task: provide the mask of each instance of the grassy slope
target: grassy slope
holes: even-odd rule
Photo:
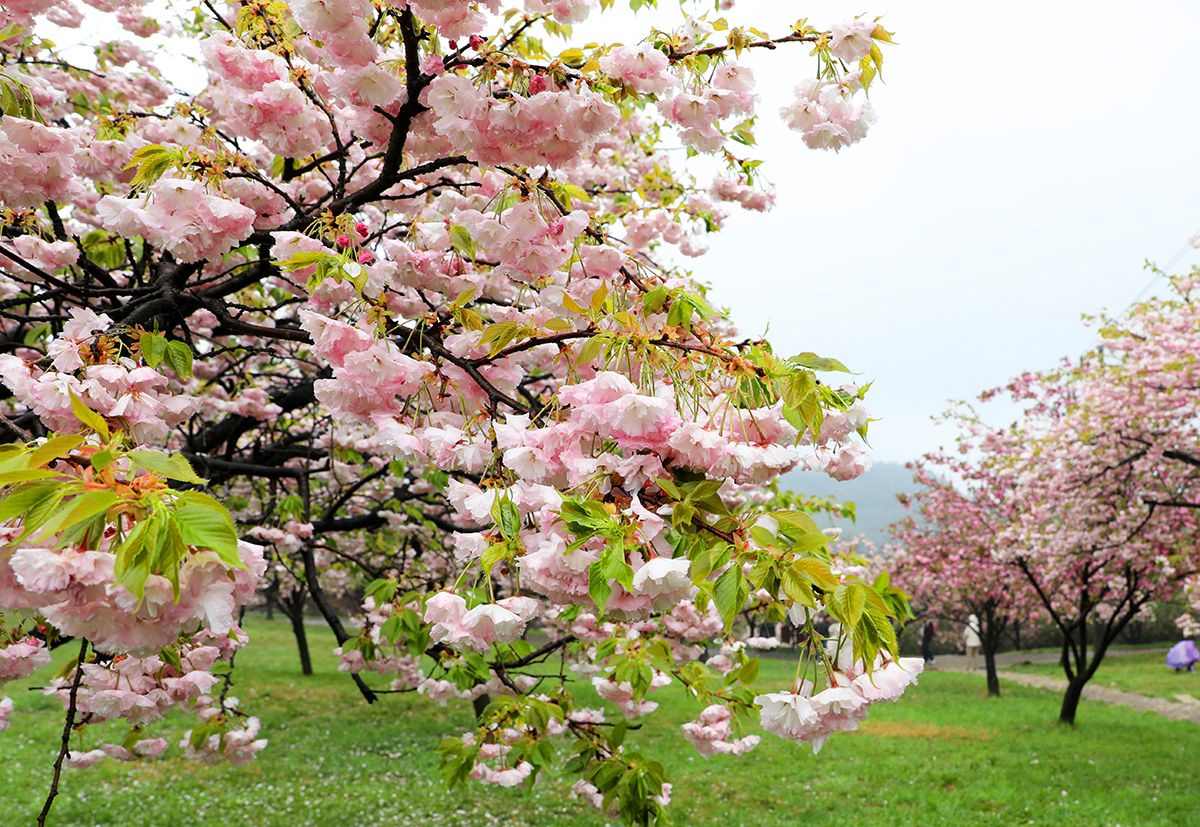
[[[1176,673],[1166,668],[1165,663],[1166,647],[1159,645],[1151,652],[1107,658],[1101,663],[1092,683],[1125,691],[1175,700],[1178,694],[1189,694],[1200,700],[1200,673]],[[1044,664],[1029,664],[1010,667],[1013,671],[1029,672],[1066,679],[1061,667],[1058,663]]]
[[[676,822],[689,825],[932,824],[1179,825],[1198,819],[1193,770],[1200,747],[1200,728],[1101,704],[1086,704],[1075,732],[1054,726],[1058,699],[1050,692],[1013,688],[999,701],[984,699],[978,677],[935,672],[899,703],[878,708],[861,733],[833,737],[816,759],[807,748],[767,736],[757,750],[744,758],[699,758],[678,733],[677,725],[695,714],[681,694],[669,688],[658,695],[665,708],[629,739],[663,758],[675,783]],[[298,676],[286,625],[258,620],[249,626],[256,642],[239,656],[237,693],[244,708],[261,716],[270,744],[259,761],[244,768],[199,767],[178,757],[131,766],[109,761],[89,770],[69,771],[51,823],[78,825],[424,825],[587,825],[604,823],[553,781],[537,795],[473,784],[447,795],[436,774],[436,745],[443,734],[463,731],[471,724],[466,710],[453,706],[442,709],[411,695],[389,697],[372,708],[359,703],[348,680],[335,672],[327,635],[312,634],[318,674],[306,680]],[[12,684],[6,690],[18,703],[11,730],[0,738],[0,783],[5,792],[2,824],[29,824],[43,797],[61,719],[48,700]],[[786,685],[788,664],[763,660],[763,684]]]

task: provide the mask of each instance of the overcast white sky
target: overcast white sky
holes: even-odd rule
[[[1089,346],[1093,336],[1079,322],[1080,313],[1122,309],[1147,286],[1146,258],[1165,264],[1186,249],[1179,267],[1200,260],[1185,242],[1200,226],[1200,208],[1196,204],[1200,7],[1195,1],[1011,0],[1003,4],[893,0],[738,0],[728,19],[779,34],[801,15],[820,27],[868,11],[896,32],[897,45],[886,50],[884,81],[872,91],[879,120],[865,141],[838,154],[807,150],[776,116],[798,78],[810,75],[814,66],[804,47],[758,50],[746,59],[758,75],[763,104],[756,151],[779,190],[777,207],[767,215],[736,213],[696,269],[746,333],[760,333],[769,323],[771,338],[786,356],[806,349],[838,357],[875,384],[868,402],[878,418],[872,437],[876,459],[904,461],[951,439],[929,421],[951,399],[967,398],[1026,369],[1043,367]],[[582,24],[576,37],[636,42],[653,25],[672,28],[681,18],[676,3],[636,15],[621,7]]]
[[[801,15],[820,27],[867,10],[896,32],[897,45],[885,51],[885,84],[871,91],[879,119],[866,140],[838,154],[808,151],[775,115],[798,76],[810,75],[813,66],[803,47],[756,53],[746,61],[755,69],[763,102],[757,153],[778,189],[778,204],[770,214],[735,214],[697,268],[746,333],[759,332],[769,323],[772,341],[786,355],[806,349],[837,357],[875,381],[868,404],[880,421],[871,427],[876,459],[905,461],[952,438],[928,421],[950,399],[967,398],[1026,369],[1043,367],[1094,342],[1079,314],[1126,307],[1150,281],[1144,260],[1167,264],[1200,227],[1197,166],[1200,4],[1186,0],[1148,2],[1012,1],[1001,4],[870,0],[847,2],[739,0],[727,17],[778,33]],[[675,3],[663,0],[663,17],[679,15]],[[1188,247],[1180,267],[1200,260]]]

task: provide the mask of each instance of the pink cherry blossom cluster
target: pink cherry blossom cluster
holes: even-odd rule
[[[714,704],[705,708],[697,719],[681,725],[684,734],[700,754],[706,757],[716,754],[738,755],[746,753],[754,749],[760,741],[760,737],[752,734],[731,740],[733,714],[728,707],[718,704]]]
[[[581,779],[574,784],[572,790],[574,795],[585,800],[592,806],[610,818],[619,818],[616,801],[610,802],[606,808],[604,803],[605,797],[603,793],[591,783]],[[661,792],[651,797],[653,802],[662,807],[669,806],[671,799],[672,787],[671,783],[663,783]]]
[[[457,38],[479,32],[486,23],[484,10],[497,13],[500,7],[500,0],[409,0],[406,5],[425,21],[435,26],[448,38]]]
[[[524,0],[525,9],[531,13],[552,15],[560,24],[574,24],[584,21],[588,16],[595,5],[594,0]]]
[[[74,141],[69,131],[61,128],[43,125],[30,120],[6,116],[0,120],[0,183],[0,192],[7,207],[33,207],[49,199],[63,199],[71,196],[74,185]]]
[[[96,205],[97,218],[105,229],[126,237],[139,236],[171,253],[179,261],[186,263],[217,257],[234,248],[252,232],[256,212],[235,199],[213,191],[200,182],[178,178],[161,178],[149,187],[145,196],[128,198],[106,195]]]
[[[654,711],[660,706],[657,702],[641,699],[637,695],[629,681],[618,682],[609,677],[592,677],[592,685],[600,696],[616,706],[626,718],[638,718]],[[672,680],[670,676],[660,671],[655,671],[648,688],[652,691],[671,684]]]
[[[75,263],[79,257],[79,250],[74,244],[64,241],[49,242],[39,237],[28,235],[21,235],[11,241],[12,248],[25,260],[44,270],[52,272]],[[16,270],[19,266],[15,261],[0,255],[0,266]]]
[[[915,683],[924,666],[923,659],[902,658],[880,663],[869,673],[854,668],[833,674],[830,686],[814,695],[811,682],[805,682],[792,691],[769,693],[757,696],[754,701],[761,707],[760,723],[765,730],[782,737],[810,744],[815,754],[819,752],[829,735],[836,731],[855,730],[866,716],[870,703],[897,700],[909,685]]]
[[[373,414],[381,417],[391,409],[398,411],[403,409],[408,398],[415,395],[433,369],[432,365],[406,356],[392,341],[378,338],[354,326],[325,317],[310,311],[301,311],[301,322],[313,337],[315,347],[333,368],[333,378],[319,380],[314,384],[317,397],[335,412],[366,417]]]
[[[0,647],[0,686],[7,682],[25,678],[41,667],[50,663],[52,655],[42,639],[30,636]]]
[[[114,744],[105,744],[97,748],[85,751],[69,751],[65,764],[72,769],[83,769],[93,766],[106,758],[111,758],[119,761],[130,762],[145,758],[154,758],[160,756],[167,748],[168,742],[161,738],[139,739],[129,746]]]
[[[106,549],[86,550],[21,547],[0,561],[0,582],[21,591],[17,605],[35,607],[64,634],[86,638],[104,651],[114,653],[147,653],[172,643],[181,632],[189,632],[202,625],[220,635],[234,629],[237,607],[252,600],[265,567],[261,547],[241,542],[239,549],[244,569],[231,569],[212,552],[197,552],[186,559],[180,568],[178,597],[171,582],[161,575],[149,575],[141,601],[116,582],[114,574],[115,555]]]
[[[21,402],[34,411],[49,428],[68,432],[80,428],[71,404],[71,394],[83,400],[88,407],[106,417],[123,421],[134,439],[142,444],[160,441],[169,429],[188,419],[197,409],[198,399],[174,394],[168,388],[168,378],[160,372],[125,358],[112,362],[85,364],[81,348],[86,350],[113,321],[107,316],[83,309],[74,311],[60,334],[47,344],[51,370],[47,370],[14,354],[0,354],[0,378]]]
[[[745,209],[753,211],[762,212],[769,210],[775,204],[775,192],[773,186],[762,189],[756,188],[738,180],[721,176],[714,179],[711,189],[713,196],[722,201],[736,202]]]
[[[726,137],[719,129],[721,121],[736,116],[747,116],[753,112],[755,99],[753,72],[747,67],[729,63],[716,68],[711,84],[696,94],[680,90],[671,96],[661,98],[657,104],[660,114],[670,122],[680,128],[680,137],[687,145],[704,152],[713,152],[725,145]]]
[[[525,201],[496,216],[475,210],[459,211],[451,221],[468,229],[475,243],[487,258],[497,261],[501,266],[497,272],[524,282],[558,270],[571,259],[575,243],[588,224],[588,214],[581,210],[574,210],[562,217],[548,222],[533,202]]]
[[[678,84],[678,78],[670,71],[670,61],[666,54],[647,43],[632,47],[620,46],[613,49],[600,60],[600,68],[612,77],[639,94],[661,95]]]
[[[814,149],[840,149],[858,142],[865,137],[876,116],[869,100],[856,94],[861,88],[856,71],[837,81],[805,81],[795,88],[796,101],[780,109],[780,115],[791,129],[801,132],[806,145]]]
[[[318,151],[330,141],[331,130],[328,118],[290,79],[288,67],[282,57],[266,51],[247,49],[226,32],[217,32],[201,43],[203,55],[215,81],[209,92],[216,110],[229,124],[234,134],[260,141],[273,152],[288,157],[301,157]]]
[[[468,610],[463,597],[447,592],[440,592],[427,599],[423,620],[431,625],[430,640],[485,652],[495,642],[511,642],[522,636],[526,625],[534,616],[537,610],[537,602],[531,598],[522,596],[508,597],[491,604],[483,604]]]
[[[504,787],[515,787],[524,782],[532,772],[533,766],[526,761],[522,760],[509,767],[504,764],[505,758],[513,749],[509,743],[488,742],[480,745],[477,760],[472,769],[470,777],[486,783]],[[462,737],[463,742],[468,745],[476,743],[474,733],[467,732]],[[506,733],[500,733],[502,738],[506,734],[510,740],[514,740],[521,734],[515,730],[511,730]],[[500,761],[499,765],[489,763]]]
[[[517,95],[502,99],[493,96],[488,88],[476,86],[468,77],[446,73],[431,82],[425,101],[435,115],[434,128],[455,150],[485,164],[559,165],[575,160],[616,124],[621,116],[614,106],[595,93],[551,89],[526,97]]]
[[[258,738],[262,724],[255,716],[243,717],[238,710],[238,699],[231,697],[218,701],[203,695],[197,702],[199,709],[197,717],[200,724],[215,724],[218,730],[194,743],[193,730],[186,731],[179,743],[187,758],[208,764],[227,763],[236,766],[246,764],[254,759],[267,745],[267,740]]]

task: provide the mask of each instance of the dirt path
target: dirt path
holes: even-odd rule
[[[1125,706],[1136,710],[1153,712],[1175,720],[1184,720],[1200,725],[1200,703],[1189,696],[1181,695],[1178,701],[1127,692],[1104,686],[1089,684],[1083,690],[1084,699]],[[1061,693],[1067,688],[1066,679],[1037,674],[1002,670],[997,673],[1001,681],[1008,681],[1025,686],[1045,689]],[[1009,666],[1019,663],[1032,663],[1055,662],[1059,659],[1058,653],[1026,653],[1016,652],[997,655],[998,666]],[[964,656],[948,655],[937,657],[934,668],[945,671],[966,672],[966,660]],[[1107,654],[1115,656],[1143,653],[1148,650],[1144,649],[1114,650]]]
[[[1062,655],[1056,651],[1031,652],[1019,651],[1000,652],[996,657],[997,666],[1001,668],[1009,666],[1034,663],[1057,663]],[[966,671],[966,655],[948,654],[938,654],[935,660],[935,667],[955,671]],[[1164,658],[1168,647],[1163,646],[1161,650],[1146,647],[1138,648],[1115,648],[1108,651],[1104,657],[1115,657],[1151,653],[1160,653]]]
[[[1200,704],[1194,701],[1180,702],[1122,691],[1107,687],[1090,684],[1084,687],[1083,695],[1084,699],[1120,705],[1143,711],[1153,712],[1175,720],[1186,720],[1200,725]],[[1002,681],[1010,681],[1027,686],[1049,689],[1058,692],[1065,691],[1067,684],[1066,680],[1037,674],[1002,671],[998,675]]]

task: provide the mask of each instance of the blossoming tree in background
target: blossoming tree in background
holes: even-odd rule
[[[63,767],[160,755],[169,743],[142,730],[176,706],[198,715],[180,747],[199,760],[247,761],[266,744],[217,676],[246,641],[237,614],[261,587],[314,603],[337,637],[341,664],[369,703],[385,692],[417,691],[435,702],[474,701],[478,725],[442,747],[446,780],[530,785],[550,769],[574,775],[579,795],[631,824],[656,822],[670,797],[661,766],[625,745],[626,726],[583,704],[574,688],[582,677],[626,719],[654,711],[653,691],[679,682],[699,706],[683,733],[704,755],[752,750],[745,721],[818,748],[832,731],[855,728],[873,702],[898,698],[920,667],[897,658],[893,619],[906,605],[895,591],[830,567],[826,536],[803,510],[772,508],[763,485],[803,460],[845,479],[864,469],[862,389],[830,380],[846,368],[811,352],[784,359],[761,340],[741,337],[678,260],[699,255],[730,207],[765,210],[773,200],[753,158],[754,51],[789,47],[811,54],[813,71],[781,114],[808,147],[841,149],[863,138],[874,118],[866,98],[891,37],[870,18],[769,34],[730,23],[704,4],[679,27],[624,45],[589,44],[570,29],[595,10],[591,1],[306,0],[171,4],[163,16],[139,2],[28,0],[0,5],[0,252],[4,386],[11,396],[0,468],[5,547],[0,551],[1,681],[24,676],[49,660],[47,649],[68,638],[77,655],[51,684],[67,713],[45,820]],[[777,619],[789,613],[805,630],[795,684],[756,697],[757,661],[728,634],[748,601]],[[99,32],[96,15],[114,12],[125,36],[95,44],[94,66],[74,66],[43,36],[45,22]],[[159,72],[153,53],[198,41],[205,85],[188,95]],[[723,172],[702,183],[665,150],[676,142],[713,159]],[[121,717],[132,726],[123,744],[91,743],[84,724]],[[348,622],[331,591],[363,595],[358,616]],[[811,625],[818,609],[841,624],[828,642]]]
[[[913,514],[891,528],[897,550],[887,560],[893,581],[911,595],[923,614],[965,625],[972,614],[976,617],[985,664],[988,695],[1001,695],[995,659],[1002,637],[1011,624],[1029,620],[1036,614],[1037,597],[1017,566],[997,559],[998,542],[1011,517],[1006,512],[1006,480],[984,477],[985,469],[960,457],[935,452],[913,466],[914,478],[920,487],[904,501]]]
[[[962,450],[978,461],[977,477],[993,481],[1009,519],[998,537],[994,557],[1019,568],[1063,638],[1062,663],[1068,684],[1059,718],[1073,724],[1081,694],[1119,633],[1153,602],[1168,599],[1179,591],[1181,578],[1196,570],[1195,517],[1193,509],[1162,506],[1191,495],[1188,464],[1166,459],[1161,448],[1145,450],[1162,439],[1190,441],[1191,419],[1179,417],[1180,407],[1137,404],[1156,395],[1153,375],[1125,373],[1125,364],[1107,362],[1101,350],[1052,372],[1022,375],[1005,389],[1024,409],[1020,421],[1005,429],[986,429],[972,411],[962,410]],[[986,400],[1000,391],[983,394]]]
[[[1167,290],[1163,294],[1137,303],[1120,316],[1100,319],[1101,355],[1091,366],[1096,373],[1093,383],[1102,381],[1111,384],[1105,395],[1106,410],[1124,450],[1114,456],[1116,462],[1148,469],[1154,484],[1141,494],[1144,503],[1153,510],[1195,514],[1200,507],[1200,433],[1196,432],[1200,403],[1200,272],[1194,269],[1185,275],[1165,276]],[[1193,612],[1200,612],[1200,581],[1198,561],[1193,560],[1177,572]],[[1185,635],[1200,635],[1200,626],[1190,612],[1176,620]],[[1191,531],[1196,522],[1177,514]]]

